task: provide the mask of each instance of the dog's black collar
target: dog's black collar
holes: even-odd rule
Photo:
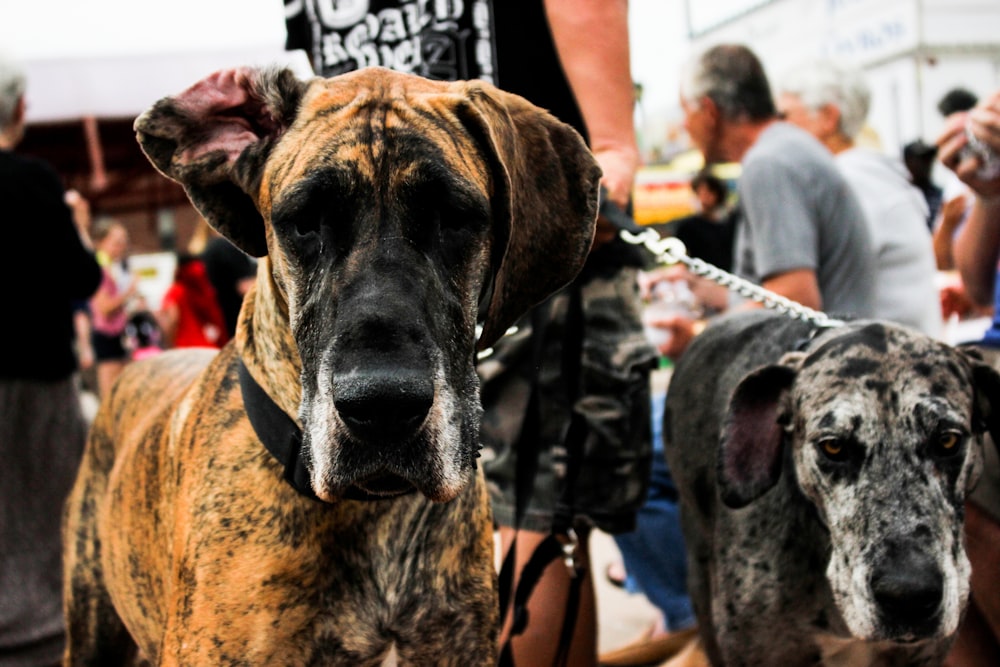
[[[805,337],[796,340],[792,345],[791,351],[799,352],[803,352],[807,351],[814,341],[823,333],[833,328],[843,326],[840,324],[834,325],[813,325]]]
[[[302,433],[298,426],[272,399],[252,376],[244,363],[240,360],[238,370],[241,393],[248,418],[258,438],[267,450],[284,468],[283,478],[300,494],[318,502],[325,502],[314,493],[310,482],[310,475],[303,462],[301,455]],[[343,496],[352,500],[383,500],[387,497],[374,495],[352,486]]]

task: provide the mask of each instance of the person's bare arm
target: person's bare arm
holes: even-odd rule
[[[552,35],[564,71],[582,114],[589,135],[591,148],[604,172],[602,182],[608,190],[610,200],[624,207],[629,201],[639,161],[633,118],[634,92],[630,60],[627,0],[546,0],[546,11]]]
[[[964,226],[960,231],[954,243],[954,259],[967,294],[972,301],[979,305],[988,305],[993,303],[993,293],[997,270],[997,260],[1000,255],[1000,197],[984,198],[980,197],[975,201]]]
[[[955,240],[953,249],[955,264],[961,276],[967,295],[977,304],[988,305],[993,303],[993,291],[1000,251],[1000,177],[981,178],[979,169],[983,166],[982,159],[970,155],[963,150],[968,143],[966,126],[994,152],[1000,154],[1000,91],[997,91],[966,115],[956,115],[948,119],[937,141],[940,162],[954,171],[977,195],[967,220]]]
[[[761,283],[762,287],[803,305],[814,310],[822,310],[822,299],[815,272],[810,269],[797,269],[765,278]]]
[[[955,268],[955,235],[965,216],[966,205],[966,195],[961,194],[943,204],[939,218],[939,222],[934,229],[932,236],[932,241],[936,265],[939,271],[948,271]]]

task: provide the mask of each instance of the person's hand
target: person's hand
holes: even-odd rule
[[[976,138],[996,154],[1000,155],[1000,89],[969,112],[968,123],[968,129]]]
[[[603,172],[601,182],[607,190],[609,199],[623,209],[627,207],[632,195],[633,186],[640,161],[636,147],[628,145],[620,146],[610,146],[594,147],[593,154]]]
[[[684,265],[678,264],[657,267],[648,271],[640,271],[638,275],[637,280],[641,298],[646,301],[652,297],[653,289],[656,285],[662,282],[667,282],[682,281],[690,284],[691,274]]]
[[[960,281],[942,287],[939,291],[939,297],[942,315],[943,319],[948,320],[954,315],[960,318],[964,317],[972,310],[973,306]]]
[[[76,189],[70,189],[65,192],[64,197],[64,201],[71,211],[73,220],[76,226],[81,239],[88,248],[91,247],[90,231],[92,219],[89,202]]]
[[[675,361],[683,354],[690,342],[700,330],[702,323],[690,317],[674,314],[651,319],[647,321],[648,325],[669,332],[669,337],[664,343],[657,345],[659,353]]]
[[[979,154],[970,150],[968,132],[972,133],[987,149],[992,150],[996,156],[1000,156],[1000,91],[969,112],[953,114],[946,119],[945,126],[937,140],[939,160],[981,197],[993,197],[1000,196],[1000,176],[983,177],[982,168],[986,162]]]
[[[593,154],[603,172],[601,182],[607,190],[608,200],[626,210],[631,199],[635,177],[639,164],[639,154],[634,146],[609,145],[594,147]],[[593,246],[595,248],[614,239],[618,232],[617,227],[599,215]]]

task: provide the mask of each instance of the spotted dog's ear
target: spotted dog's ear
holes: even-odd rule
[[[457,109],[466,127],[478,138],[493,161],[493,289],[478,346],[482,348],[489,346],[524,312],[572,280],[582,267],[592,244],[597,213],[600,169],[580,135],[571,127],[518,96],[506,93],[486,84],[476,82],[463,84],[467,103]]]
[[[974,422],[986,429],[1000,454],[1000,372],[1000,351],[993,348],[985,348],[969,345],[963,345],[957,349],[971,366],[974,386],[975,406]]]
[[[216,72],[176,96],[163,98],[137,118],[134,125],[140,147],[159,172],[181,184],[192,202],[211,225],[249,255],[260,257],[267,254],[264,222],[255,205],[263,163],[274,144],[295,117],[305,86],[290,70],[238,68]]]
[[[760,368],[743,378],[735,390],[730,402],[719,447],[717,475],[723,502],[731,508],[744,507],[758,498],[775,485],[780,477],[782,458],[783,427],[778,418],[783,393],[790,388],[797,374],[793,359],[783,359],[781,363]]]

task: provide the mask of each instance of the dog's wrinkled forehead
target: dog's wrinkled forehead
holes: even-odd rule
[[[451,181],[447,184],[454,190],[470,189],[487,198],[492,190],[488,165],[482,150],[461,120],[458,110],[465,100],[443,82],[408,80],[405,88],[398,80],[367,77],[354,86],[345,84],[343,80],[315,79],[310,82],[295,120],[276,147],[265,168],[262,184],[260,207],[265,215],[286,195],[298,196],[295,190],[315,181],[318,174],[335,174],[338,184],[348,187],[353,183],[380,184],[382,194],[398,192],[402,188],[430,180]]]
[[[957,352],[949,346],[911,330],[882,323],[871,323],[852,327],[843,332],[835,330],[815,343],[801,362],[799,384],[817,398],[834,398],[849,388],[881,395],[890,393],[914,396],[971,396],[972,381],[969,370]]]

